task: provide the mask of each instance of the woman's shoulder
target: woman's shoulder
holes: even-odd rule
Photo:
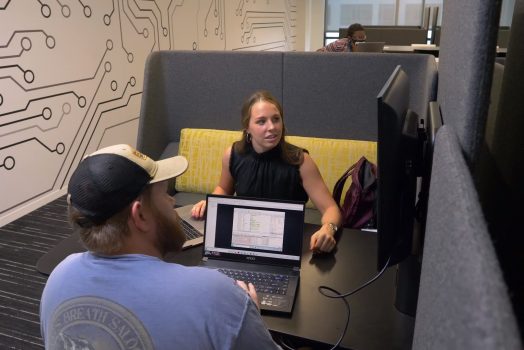
[[[304,158],[306,154],[309,154],[307,150],[303,148],[287,142],[286,140],[281,154],[282,154],[284,160],[288,163],[296,166],[300,166],[304,162]]]
[[[313,159],[306,150],[305,150],[303,154],[303,162],[302,164],[306,163],[307,164],[315,164],[314,160]]]
[[[223,158],[229,159],[230,158],[231,158],[234,148],[234,143],[233,145],[227,146],[224,150],[223,154]]]
[[[302,174],[306,174],[312,172],[310,171],[315,171],[316,168],[318,172],[318,167],[315,162],[313,158],[307,153],[304,152],[303,156],[303,160],[299,168],[299,169]]]
[[[231,153],[238,154],[242,154],[246,153],[247,149],[247,147],[246,146],[242,140],[238,140],[236,141],[235,141],[226,149],[229,154],[233,154]]]

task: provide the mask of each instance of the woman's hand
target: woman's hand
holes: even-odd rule
[[[205,200],[201,200],[194,205],[191,211],[191,214],[194,219],[203,219],[206,211],[206,202]]]
[[[336,246],[335,233],[329,224],[325,224],[317,231],[311,236],[310,245],[310,250],[320,252],[331,252],[334,248]]]

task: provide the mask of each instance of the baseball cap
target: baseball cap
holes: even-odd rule
[[[178,156],[156,161],[141,153],[131,146],[124,144],[120,144],[101,149],[85,157],[80,163],[72,175],[68,187],[68,197],[69,203],[82,213],[88,220],[95,224],[100,224],[123,209],[137,197],[147,185],[166,180],[176,177],[184,173],[188,165],[187,159],[182,156]]]

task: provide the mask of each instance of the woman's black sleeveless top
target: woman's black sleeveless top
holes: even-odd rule
[[[232,146],[229,168],[234,180],[234,188],[237,195],[240,196],[303,201],[308,201],[308,195],[303,187],[299,171],[299,165],[292,165],[281,159],[281,149],[280,145],[266,152],[258,154],[249,143],[245,154],[238,154]]]

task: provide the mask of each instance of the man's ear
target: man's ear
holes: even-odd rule
[[[138,230],[143,232],[149,230],[151,223],[150,216],[151,218],[150,211],[144,206],[142,202],[136,199],[131,206],[130,215],[130,219],[132,223]]]

